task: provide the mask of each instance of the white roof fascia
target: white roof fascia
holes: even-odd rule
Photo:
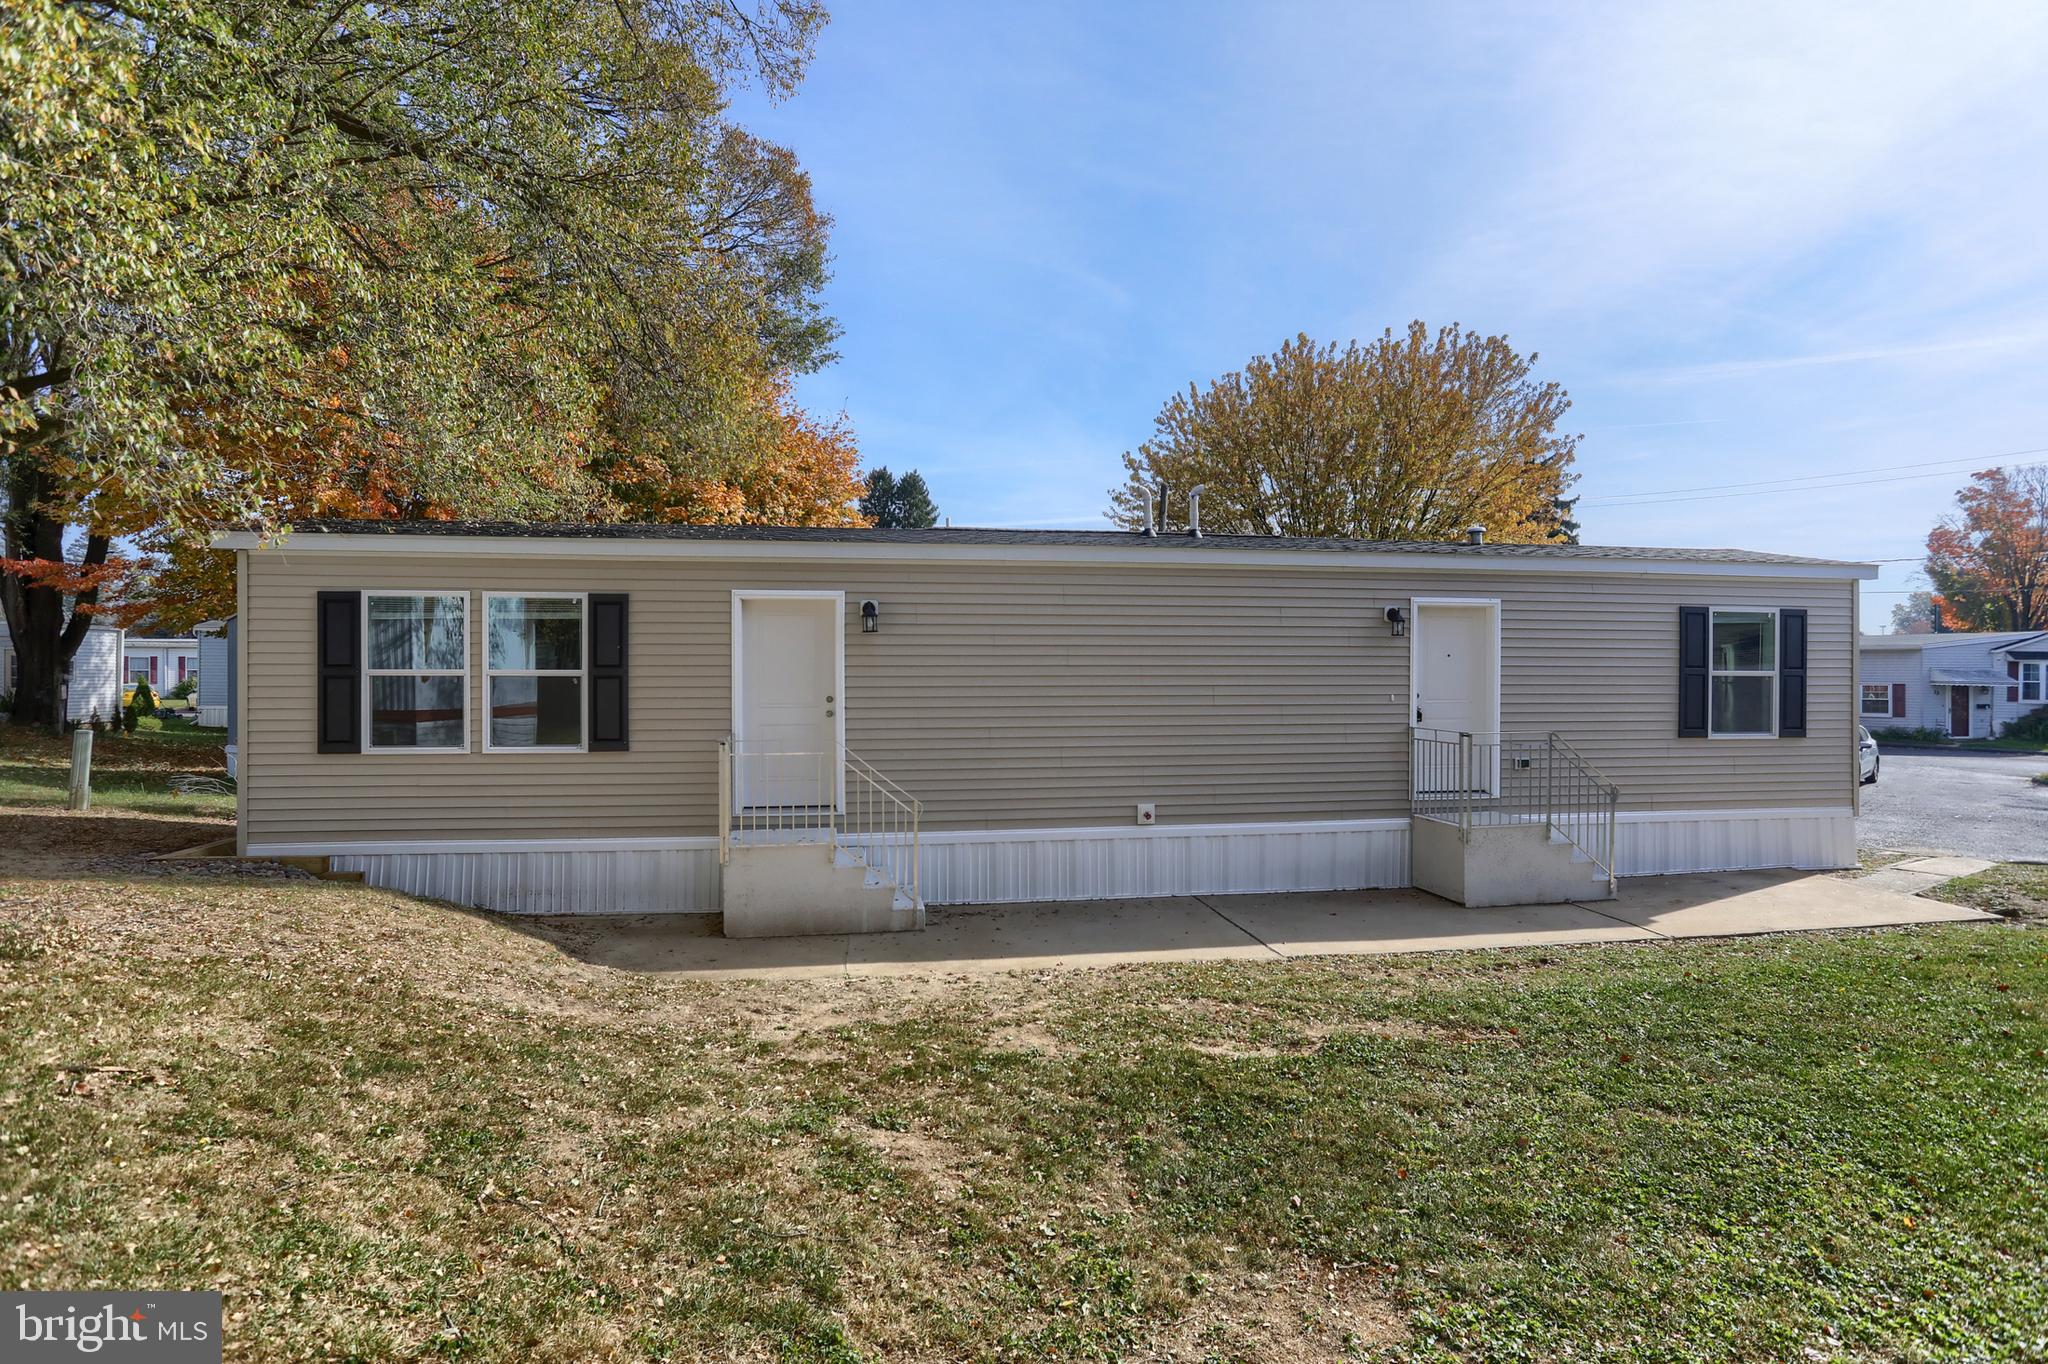
[[[1583,572],[1589,573],[1867,580],[1877,577],[1876,565],[1849,563],[1792,564],[1686,560],[1519,557],[1430,552],[1412,553],[1333,550],[1133,547],[1020,544],[909,544],[885,542],[666,539],[317,533],[265,544],[254,532],[238,531],[217,534],[211,547],[226,550],[261,550],[281,554],[401,553],[414,556],[523,557],[648,560],[711,559],[876,563],[899,562],[1100,564],[1127,567],[1143,566],[1530,573]]]

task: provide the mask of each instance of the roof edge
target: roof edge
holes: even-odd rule
[[[875,535],[797,528],[705,528],[706,534],[679,534],[674,527],[605,526],[601,531],[541,526],[371,522],[303,524],[276,538],[245,530],[218,532],[211,541],[213,549],[319,553],[387,553],[642,559],[703,558],[988,562],[1149,563],[1180,566],[1276,566],[1364,569],[1429,565],[1448,571],[1663,573],[1868,580],[1878,576],[1875,564],[1748,552],[1594,545],[1572,554],[1565,546],[1473,545],[1451,542],[1314,541],[1243,536],[1143,536],[1135,532],[1103,531],[1058,532],[992,531]]]

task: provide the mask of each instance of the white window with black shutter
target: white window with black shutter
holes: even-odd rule
[[[367,591],[361,594],[363,605],[364,750],[373,752],[464,753],[469,750],[467,715],[469,672],[466,593]]]
[[[587,632],[585,593],[485,593],[486,697],[485,752],[578,752],[586,750]]]
[[[1806,730],[1807,612],[1802,609],[1766,607],[1680,607],[1679,737],[1803,737]]]

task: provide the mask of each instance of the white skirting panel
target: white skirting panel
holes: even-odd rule
[[[971,904],[1394,887],[1408,884],[1408,820],[1404,818],[1291,824],[1259,824],[932,833],[923,838],[923,891],[928,904]]]
[[[1855,821],[1852,810],[1798,808],[1746,811],[1625,812],[1617,817],[1617,875],[1637,876],[1711,871],[1782,868],[1820,870],[1854,866],[1858,860]]]
[[[718,853],[714,842],[709,847],[648,849],[618,848],[575,851],[445,851],[335,855],[330,862],[334,871],[361,871],[369,885],[511,914],[615,914],[718,911],[719,907]]]
[[[1402,818],[1318,822],[929,832],[923,838],[923,891],[927,904],[979,904],[1402,887],[1410,883],[1408,819]],[[720,907],[716,840],[682,839],[511,841],[430,844],[286,843],[251,846],[252,855],[327,855],[337,871],[361,871],[372,886],[505,912],[564,914],[714,912]],[[1629,812],[1617,816],[1617,875],[1630,876],[1766,868],[1827,869],[1856,863],[1855,819],[1850,809]]]

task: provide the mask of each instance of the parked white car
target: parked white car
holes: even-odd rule
[[[1859,726],[1859,757],[1861,783],[1872,784],[1878,780],[1880,757],[1877,744],[1867,727]]]

